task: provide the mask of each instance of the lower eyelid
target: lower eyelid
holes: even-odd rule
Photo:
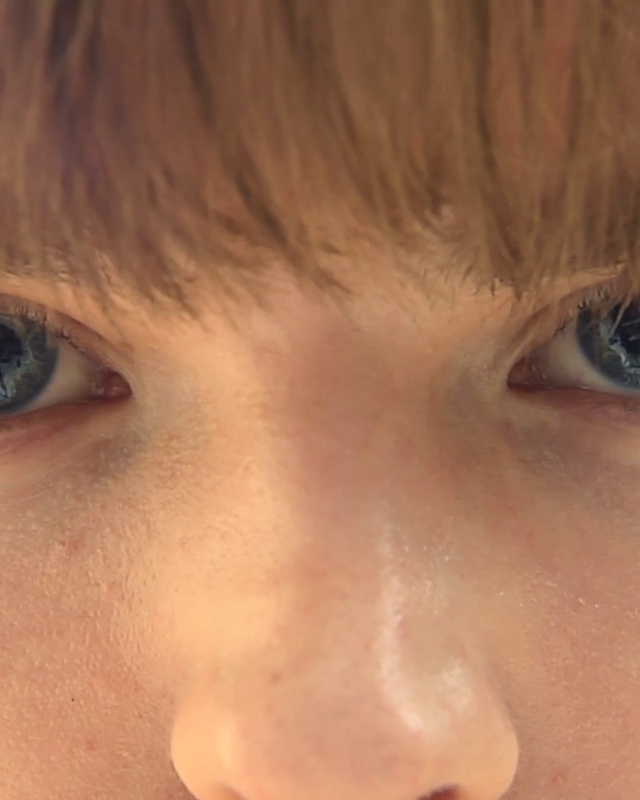
[[[508,378],[510,387],[535,389],[558,390],[573,388],[596,394],[600,392],[604,395],[616,394],[618,402],[624,391],[597,373],[596,369],[591,367],[576,338],[576,325],[575,320],[557,332],[553,338],[517,364]],[[634,397],[636,393],[629,393],[628,396]]]
[[[594,423],[620,430],[626,438],[630,429],[640,425],[640,392],[637,397],[614,395],[609,393],[574,387],[540,386],[520,386],[512,388],[511,394],[519,402],[534,406],[536,410],[545,409],[562,413],[561,432],[576,425],[587,425],[590,434],[594,435]]]
[[[58,406],[25,413],[17,416],[0,419],[0,474],[4,464],[9,457],[12,472],[17,472],[21,458],[27,458],[32,454],[37,457],[39,463],[43,463],[41,447],[46,446],[48,440],[68,430],[75,435],[83,436],[86,424],[91,422],[101,410],[100,406],[111,405],[110,401],[93,401]],[[54,449],[54,459],[48,464],[58,463],[60,459],[59,443]]]

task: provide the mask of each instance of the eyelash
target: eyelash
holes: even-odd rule
[[[84,326],[68,317],[65,317],[43,306],[20,299],[0,295],[0,314],[17,317],[29,320],[43,326],[53,336],[65,341],[74,349],[88,358],[115,372],[120,372],[121,368],[112,363],[108,355],[104,352],[105,348],[96,347],[91,341],[92,334]]]
[[[44,309],[39,309],[26,305],[7,303],[6,305],[0,298],[0,313],[9,316],[15,316],[22,319],[27,319],[38,324],[47,329],[49,333],[68,342],[72,346],[84,354],[84,350],[76,344],[74,339],[64,324],[52,318],[52,313]]]
[[[616,305],[640,302],[639,298],[623,288],[621,279],[617,278],[573,293],[533,315],[521,333],[516,363],[527,357],[532,351],[549,341],[571,323],[584,311],[596,311],[606,316]],[[91,341],[92,334],[80,323],[38,304],[0,294],[0,313],[30,320],[46,328],[50,334],[66,342],[78,352],[119,375],[122,371],[122,365],[113,363],[103,347],[95,347]]]
[[[599,284],[573,293],[553,305],[547,306],[532,317],[526,325],[521,335],[521,343],[518,349],[518,360],[525,357],[537,348],[548,342],[579,316],[584,311],[596,312],[605,316],[618,304],[626,305],[634,301],[635,297],[622,287],[620,279]]]
[[[565,326],[571,322],[583,311],[588,311],[600,313],[605,316],[617,305],[628,301],[624,294],[616,290],[615,285],[608,284],[595,287],[582,293],[577,300],[574,297],[572,308],[565,312],[560,324],[556,332],[562,330]]]
[[[96,379],[91,391],[92,403],[68,402],[0,417],[0,431],[4,449],[16,446],[9,437],[13,434],[19,437],[28,432],[37,437],[39,431],[51,429],[56,430],[70,421],[69,410],[73,410],[73,421],[78,422],[81,406],[91,412],[98,403],[108,403],[128,399],[134,394],[129,376],[132,369],[126,362],[119,347],[117,358],[111,358],[109,344],[96,332],[70,317],[40,304],[9,296],[0,294],[0,315],[11,316],[32,322],[43,327],[51,338],[63,342],[93,365]]]

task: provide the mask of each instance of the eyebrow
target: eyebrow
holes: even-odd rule
[[[166,296],[184,303],[189,288],[176,253],[183,254],[211,279],[212,289],[221,294],[268,281],[265,253],[276,263],[330,291],[341,279],[316,261],[331,262],[330,247],[347,253],[348,241],[332,242],[325,216],[333,214],[338,227],[351,223],[374,236],[400,242],[418,229],[429,230],[445,200],[464,210],[465,218],[443,237],[451,256],[437,263],[448,275],[535,291],[541,280],[621,264],[640,285],[637,252],[639,209],[637,142],[629,141],[640,127],[640,108],[608,103],[613,86],[606,83],[616,56],[615,25],[580,54],[570,147],[554,176],[558,183],[539,208],[525,177],[511,185],[496,172],[495,132],[487,124],[486,73],[490,63],[488,11],[483,5],[413,4],[359,20],[368,35],[355,38],[329,3],[318,0],[306,15],[289,17],[275,1],[262,15],[230,8],[212,25],[215,3],[177,12],[172,0],[160,0],[137,7],[125,3],[71,6],[57,1],[30,7],[33,19],[25,20],[24,0],[0,0],[7,9],[6,46],[0,49],[0,78],[5,78],[0,117],[0,258],[7,274],[72,285],[109,299],[109,277],[118,276],[139,297]],[[524,1],[513,7],[512,46],[533,33],[525,25],[534,7]],[[364,68],[382,53],[393,62],[400,91],[392,91],[378,71]],[[599,30],[599,9],[582,4],[586,31]],[[428,289],[429,266],[420,258],[413,276],[422,292]],[[513,57],[513,74],[527,87],[532,65]],[[313,248],[323,236],[327,247],[322,259],[314,258]],[[457,195],[448,196],[450,172],[458,176]],[[241,69],[228,69],[239,51],[245,55]],[[431,61],[432,52],[441,54],[442,64]],[[524,90],[515,99],[525,104]]]
[[[470,269],[466,246],[453,233],[431,251],[436,254],[426,267],[421,253],[404,260],[403,275],[410,280],[414,289],[428,298],[432,297],[434,268],[438,277],[445,275],[454,280],[476,281],[480,288],[498,284],[515,288],[521,293],[529,293],[535,299],[545,278],[565,282],[570,275],[585,277],[592,274],[600,279],[605,268],[609,276],[624,273],[634,291],[640,291],[640,272],[637,258],[630,252],[625,234],[620,235],[620,220],[626,220],[630,227],[627,233],[631,244],[635,243],[635,218],[631,206],[623,201],[623,210],[612,206],[610,224],[618,233],[604,239],[589,217],[583,217],[580,233],[584,256],[554,274],[538,272],[527,281],[514,269],[515,275],[488,271],[484,275],[479,269],[475,275]],[[8,259],[2,268],[6,276],[20,282],[26,280],[46,283],[54,288],[65,286],[80,296],[89,294],[109,314],[115,295],[129,300],[136,298],[147,301],[159,298],[194,314],[188,291],[178,275],[174,285],[163,276],[157,281],[152,267],[137,274],[138,282],[130,280],[131,276],[117,267],[107,254],[98,255],[89,245],[83,245],[84,258],[72,249],[42,247],[39,259]],[[640,209],[640,187],[632,187],[627,176],[623,176],[624,191],[614,195],[620,199],[632,191],[636,207]],[[261,279],[266,288],[269,283],[269,272],[265,271]],[[331,287],[343,287],[340,276],[336,271],[336,281]],[[210,290],[215,294],[219,290],[214,279]],[[163,264],[165,270],[171,270],[171,264]]]
[[[528,221],[503,208],[493,216],[493,224],[499,233],[483,252],[466,236],[469,217],[452,213],[449,222],[428,228],[425,233],[441,246],[433,261],[418,246],[402,262],[410,267],[402,270],[419,291],[428,293],[434,269],[450,278],[474,281],[481,287],[497,283],[535,294],[542,281],[577,274],[601,273],[604,268],[625,271],[634,287],[640,290],[640,260],[638,254],[640,207],[640,182],[632,168],[619,162],[611,173],[585,177],[581,198],[582,206],[571,207],[571,186],[562,186],[556,193],[545,197],[536,235],[528,240],[529,252],[518,252],[523,240],[509,240],[510,230],[531,230]],[[51,226],[38,229],[39,219],[15,220],[8,225],[6,215],[0,215],[0,258],[5,275],[19,280],[26,278],[55,284],[64,284],[79,292],[91,292],[108,306],[115,279],[135,296],[145,299],[163,298],[189,308],[188,287],[172,253],[162,246],[148,247],[163,225],[170,229],[173,223],[167,210],[147,232],[143,224],[150,216],[147,208],[135,222],[141,232],[137,241],[108,226],[99,246],[84,230],[81,236],[65,238]],[[222,259],[215,246],[215,226],[209,241],[214,245],[209,253],[207,241],[189,256],[203,275],[211,279],[212,291],[223,295],[248,283],[268,285],[270,267],[263,266],[267,259],[295,275],[304,276],[304,268],[292,258],[289,262],[276,247],[265,247],[251,240],[252,221],[234,219],[235,242],[243,242],[244,258],[237,269],[233,257]],[[327,291],[342,287],[339,271],[326,267],[310,277],[319,286],[324,279]],[[47,185],[36,179],[32,183],[36,204],[46,201]],[[105,209],[100,205],[81,209],[98,223]],[[330,247],[321,255],[325,266],[333,261]],[[107,208],[117,201],[107,199]],[[29,231],[21,240],[19,233]]]

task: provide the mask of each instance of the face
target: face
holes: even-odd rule
[[[340,305],[274,273],[265,310],[243,303],[232,313],[189,318],[122,300],[114,322],[69,292],[55,296],[35,282],[5,281],[6,309],[0,309],[4,352],[20,341],[23,365],[4,357],[24,404],[1,420],[0,489],[4,520],[0,533],[0,767],[2,800],[48,797],[70,800],[216,800],[497,799],[628,798],[630,786],[639,786],[640,544],[636,488],[640,470],[637,401],[589,364],[571,322],[531,326],[535,313],[514,311],[511,295],[434,286],[430,296],[389,274],[377,281],[353,278],[354,296]],[[32,356],[41,323],[23,320],[39,304],[52,308],[71,341],[53,333],[48,343],[58,359]],[[549,303],[577,287],[550,287]],[[18,381],[27,353],[32,383]]]

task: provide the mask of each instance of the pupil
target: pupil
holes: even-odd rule
[[[27,409],[46,390],[52,379],[56,369],[58,353],[58,341],[49,336],[47,329],[39,323],[25,318],[7,315],[0,315],[0,416],[14,413]]]
[[[23,354],[23,346],[15,332],[5,325],[0,325],[0,366],[4,368],[7,365],[11,365],[20,366],[21,358]]]
[[[579,315],[576,327],[576,335],[580,346],[585,356],[595,370],[614,383],[625,388],[640,389],[640,310],[635,303],[624,308],[620,305],[615,306],[607,316],[603,318],[593,312],[586,310]]]

